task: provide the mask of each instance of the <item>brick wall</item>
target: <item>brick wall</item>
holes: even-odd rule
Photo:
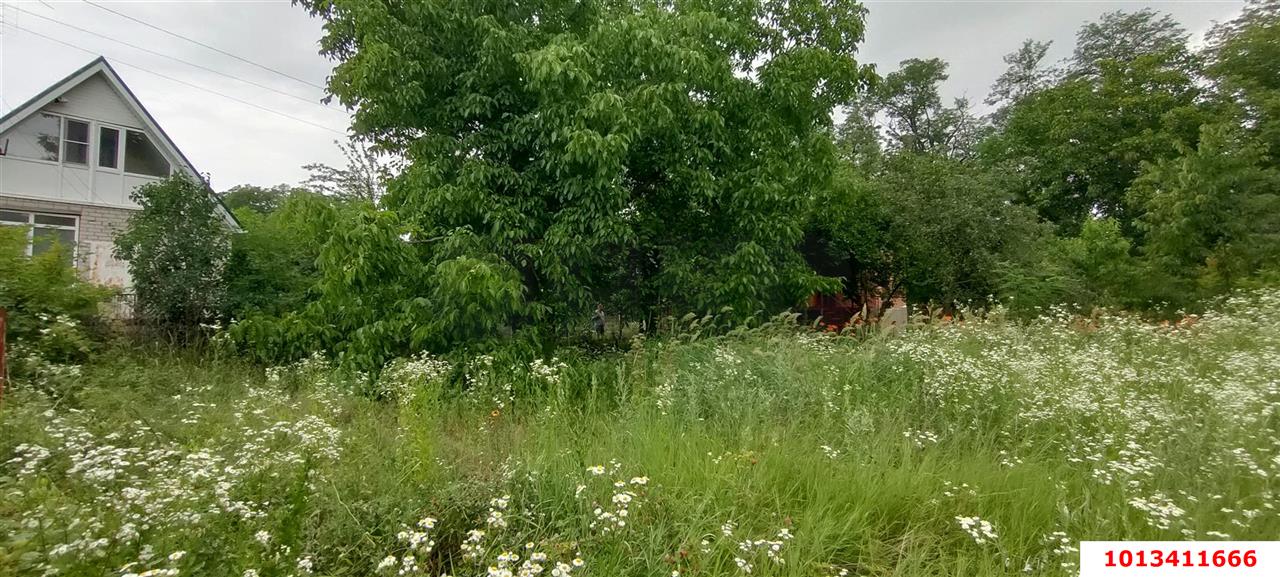
[[[108,260],[115,234],[124,227],[129,217],[136,210],[21,198],[0,196],[0,209],[79,216],[79,224],[76,265],[88,278],[111,284],[119,284],[117,279],[111,278],[107,271],[100,270]]]

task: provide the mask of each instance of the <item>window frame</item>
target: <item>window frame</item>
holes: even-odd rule
[[[96,139],[94,143],[95,151],[93,169],[106,172],[115,173],[123,173],[124,132],[126,128],[112,124],[97,122],[96,125]],[[116,132],[116,151],[115,158],[116,166],[112,167],[104,166],[100,164],[101,142],[102,144],[101,134],[103,129],[108,129]]]
[[[59,160],[63,165],[90,168],[96,151],[93,141],[95,122],[90,120],[61,115],[61,136]],[[81,163],[67,160],[68,144],[77,144],[85,146],[85,162]],[[69,131],[71,121],[84,124],[86,141],[80,141],[70,140]]]
[[[59,141],[58,152],[58,161],[7,155],[3,157],[28,162],[81,169],[98,170],[111,173],[149,179],[164,179],[174,174],[176,164],[167,151],[145,128],[132,127],[56,112],[41,110],[34,113],[57,118],[59,123],[58,134]],[[160,176],[131,172],[124,169],[127,146],[128,132],[136,132],[143,136],[168,164],[168,173]],[[88,149],[87,163],[83,164],[65,161],[67,120],[88,123],[90,142],[78,144],[86,144]],[[117,168],[105,167],[98,164],[100,129],[105,127],[117,131],[117,151],[116,156]]]
[[[3,208],[2,211],[27,215],[27,223],[18,223],[6,221],[0,221],[0,226],[27,226],[27,238],[24,255],[29,258],[33,256],[34,240],[36,228],[62,230],[70,230],[75,234],[71,253],[72,265],[74,266],[79,255],[80,233],[81,215],[73,214]],[[45,216],[61,218],[74,218],[75,225],[36,224],[35,220],[37,216]]]
[[[143,178],[162,179],[167,178],[174,174],[174,163],[169,157],[165,150],[154,141],[145,129],[122,128],[120,138],[121,143],[120,150],[120,170],[122,174],[132,176]],[[168,166],[168,171],[166,175],[160,176],[131,172],[124,167],[127,161],[128,132],[134,132],[139,134],[146,139],[153,149],[160,154]]]
[[[57,160],[51,160],[40,158],[33,158],[21,156],[16,156],[9,154],[7,148],[5,155],[0,158],[13,159],[25,162],[31,162],[49,165],[62,166],[62,157],[63,151],[62,144],[65,119],[65,115],[41,110],[37,110],[33,114],[14,125],[15,127],[26,121],[30,116],[41,115],[51,117],[58,119],[58,129],[57,136],[59,140],[58,147]]]

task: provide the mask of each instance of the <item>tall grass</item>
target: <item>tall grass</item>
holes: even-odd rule
[[[623,354],[596,358],[564,350],[560,359],[528,359],[501,353],[449,363],[427,357],[398,361],[377,379],[339,372],[319,358],[265,371],[228,359],[113,354],[56,381],[20,384],[0,411],[0,573],[27,575],[397,575],[956,575],[1073,575],[1078,541],[1088,539],[1274,539],[1280,532],[1280,291],[1239,296],[1194,323],[1158,327],[1122,315],[1084,319],[1052,314],[1033,323],[988,321],[914,329],[901,336],[860,340],[771,326],[730,337],[644,343]]]

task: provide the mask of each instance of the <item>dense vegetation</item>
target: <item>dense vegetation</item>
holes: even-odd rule
[[[581,330],[595,304],[652,330],[664,318],[709,313],[738,322],[763,319],[794,306],[814,291],[845,293],[857,303],[897,294],[941,309],[1001,303],[1030,317],[1052,305],[1121,307],[1170,317],[1235,289],[1268,285],[1280,277],[1280,169],[1272,152],[1275,136],[1280,9],[1275,2],[1251,2],[1237,19],[1216,26],[1197,52],[1178,23],[1151,10],[1107,14],[1080,29],[1073,57],[1055,66],[1044,61],[1049,45],[1031,40],[1005,58],[1008,68],[991,89],[992,114],[978,116],[967,101],[944,102],[940,95],[948,65],[940,59],[911,59],[881,76],[855,60],[865,11],[857,4],[800,2],[576,3],[422,3],[412,7],[340,1],[301,2],[326,23],[322,52],[338,61],[329,85],[335,98],[354,109],[359,147],[349,147],[347,169],[316,167],[307,189],[240,187],[225,196],[240,207],[250,232],[234,242],[228,306],[212,315],[242,320],[234,334],[245,351],[268,360],[298,359],[318,350],[367,371],[422,349],[442,352],[512,333],[550,343]]]
[[[1194,322],[1165,328],[1122,315],[1083,319],[1064,314],[1025,324],[997,320],[937,326],[870,341],[798,330],[788,322],[712,339],[652,339],[617,357],[591,358],[567,349],[553,359],[506,350],[483,356],[419,357],[392,362],[373,382],[318,358],[264,370],[237,361],[136,352],[104,356],[75,378],[55,376],[9,393],[0,420],[0,574],[269,576],[470,575],[652,575],[1072,575],[1081,539],[1271,539],[1280,532],[1280,435],[1275,370],[1280,342],[1280,293],[1270,290],[1237,297]]]

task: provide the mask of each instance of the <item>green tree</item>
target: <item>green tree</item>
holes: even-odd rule
[[[1277,70],[1280,59],[1280,0],[1252,0],[1238,18],[1213,27],[1208,37],[1207,55],[1209,76],[1217,82],[1217,89],[1223,99],[1235,105],[1241,118],[1241,125],[1248,127],[1269,148],[1273,155],[1280,150],[1280,75]]]
[[[1075,49],[1068,70],[1071,75],[1096,76],[1102,73],[1104,63],[1109,62],[1124,65],[1134,62],[1143,56],[1174,53],[1186,57],[1190,55],[1184,50],[1189,36],[1183,27],[1170,16],[1150,9],[1144,9],[1133,12],[1117,11],[1104,14],[1096,21],[1087,23],[1078,31]]]
[[[1217,112],[1205,104],[1198,59],[1190,53],[1185,43],[1186,33],[1169,18],[1146,9],[1135,13],[1112,12],[1081,28],[1067,74],[1055,85],[1027,94],[1003,110],[1000,130],[983,144],[983,156],[1017,177],[1013,185],[1020,201],[1037,208],[1042,218],[1057,224],[1062,232],[1073,235],[1091,218],[1115,218],[1127,236],[1135,235],[1133,221],[1140,213],[1126,203],[1126,192],[1144,162],[1176,156],[1180,144],[1194,145],[1201,124],[1216,119]]]
[[[179,172],[164,180],[140,186],[130,196],[142,209],[133,215],[115,241],[115,256],[127,262],[136,297],[135,314],[148,321],[178,329],[190,328],[201,322],[217,318],[222,313],[226,294],[225,267],[229,256],[230,230],[218,211],[218,204],[205,184]]]
[[[850,163],[866,175],[878,171],[884,152],[879,131],[875,118],[880,110],[869,96],[862,96],[845,108],[845,117],[835,128],[833,136],[839,159]]]
[[[0,307],[7,311],[6,337],[15,349],[8,352],[17,364],[30,360],[16,355],[18,346],[26,349],[23,357],[36,356],[45,360],[61,363],[82,361],[89,352],[90,340],[82,327],[99,318],[99,307],[115,290],[83,281],[76,270],[69,264],[71,247],[57,244],[49,250],[34,256],[27,256],[29,228],[14,226],[0,226],[0,279]]]
[[[1050,306],[1066,304],[1083,311],[1098,306],[1146,306],[1148,298],[1154,293],[1149,289],[1164,279],[1152,279],[1142,273],[1141,265],[1131,254],[1132,244],[1114,219],[1090,219],[1085,221],[1078,236],[1066,237],[1040,236],[1030,250],[1025,251],[1021,259],[1008,260],[1000,264],[999,279],[999,294],[1015,312],[1022,314],[1039,314]]]
[[[1043,61],[1052,43],[1026,39],[1018,50],[1003,57],[1006,69],[991,87],[991,91],[985,103],[1002,108],[1015,103],[1050,86],[1053,82],[1056,72],[1044,66]]]
[[[301,184],[304,188],[345,201],[362,201],[377,204],[386,192],[386,185],[391,173],[384,161],[374,149],[361,140],[352,140],[345,143],[338,141],[333,142],[342,152],[348,163],[343,169],[320,163],[304,164],[303,169],[309,171],[309,177]]]
[[[844,281],[843,293],[861,303],[878,287],[892,287],[898,272],[890,239],[891,213],[885,196],[869,172],[854,161],[838,168],[833,185],[821,193],[814,205],[806,230],[804,249],[806,258],[816,271],[823,275],[841,277]]]
[[[980,136],[981,124],[971,113],[966,99],[957,99],[949,106],[943,105],[939,86],[948,79],[946,62],[936,58],[927,60],[911,59],[903,61],[898,70],[887,75],[876,89],[877,105],[887,119],[885,130],[889,149],[908,152],[939,154],[961,158],[969,156]]]
[[[303,6],[326,21],[322,52],[338,61],[329,86],[336,99],[356,110],[353,129],[381,149],[406,158],[405,170],[390,183],[385,204],[429,240],[420,257],[425,268],[436,271],[447,259],[436,247],[464,235],[466,252],[448,257],[517,271],[529,318],[583,318],[595,300],[627,291],[637,312],[731,309],[740,316],[787,307],[824,282],[805,266],[797,250],[812,192],[829,184],[836,154],[829,137],[832,108],[849,102],[870,75],[852,56],[863,35],[864,8],[852,2],[711,0],[698,2],[425,2],[412,4],[342,0],[305,0]]]
[[[1184,282],[1184,302],[1197,295],[1212,295],[1240,285],[1243,280],[1280,264],[1280,171],[1270,167],[1265,147],[1234,125],[1206,125],[1197,148],[1183,147],[1181,157],[1148,164],[1131,191],[1132,201],[1146,209],[1139,223],[1145,238],[1145,254],[1160,270],[1171,271]]]
[[[1012,202],[998,175],[983,167],[936,155],[897,155],[889,161],[886,171],[877,180],[889,224],[886,241],[892,256],[889,276],[896,286],[901,286],[910,300],[920,302],[931,301],[948,306],[958,303],[982,301],[997,293],[999,267],[1002,262],[1019,258],[1043,232],[1037,224],[1033,212]]]
[[[1125,193],[1144,161],[1175,157],[1179,144],[1195,143],[1200,125],[1215,115],[1200,102],[1202,93],[1195,70],[1182,67],[1180,56],[1156,54],[1143,56],[1125,65],[1111,60],[1102,63],[1098,78],[1076,77],[1034,94],[1008,108],[1001,131],[983,143],[984,157],[1002,165],[1018,178],[1013,184],[1021,201],[1037,208],[1042,217],[1059,225],[1061,230],[1073,235],[1089,217],[1115,217],[1127,234],[1133,234],[1132,221],[1139,215],[1125,202]]]
[[[263,187],[245,184],[235,186],[223,192],[219,196],[222,202],[227,209],[239,214],[240,209],[246,208],[260,214],[268,214],[278,209],[285,200],[296,191],[302,189],[283,184],[270,187]]]
[[[328,241],[340,211],[352,209],[327,197],[301,189],[295,189],[278,201],[272,201],[276,206],[266,213],[258,212],[257,207],[245,206],[234,211],[245,232],[233,236],[226,274],[227,280],[227,299],[226,314],[233,318],[245,318],[254,314],[278,315],[302,309],[309,301],[309,293],[320,277],[317,261],[322,246]],[[282,187],[275,187],[269,191],[283,191]],[[257,187],[236,187],[240,189]]]

